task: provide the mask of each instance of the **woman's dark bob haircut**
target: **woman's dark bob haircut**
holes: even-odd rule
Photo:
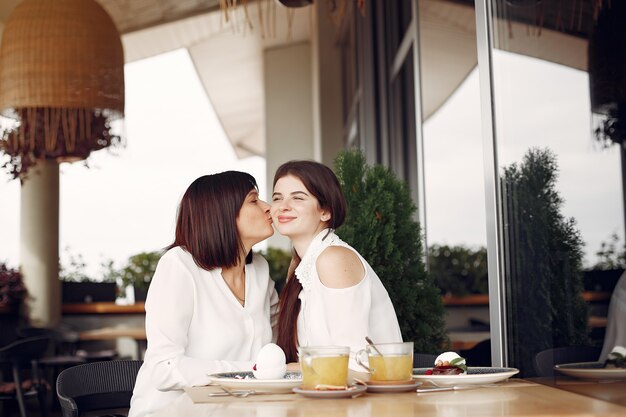
[[[246,254],[246,262],[251,262],[252,253],[244,254],[245,250],[238,231],[236,220],[247,195],[258,188],[254,177],[247,173],[236,171],[228,171],[220,173],[199,177],[189,186],[182,198],[178,210],[175,235],[175,240],[167,249],[179,246],[189,252],[198,266],[206,270],[210,270],[219,267],[226,268],[238,265],[242,256]]]
[[[301,181],[308,191],[312,193],[318,201],[321,209],[330,211],[331,217],[327,224],[328,228],[335,229],[342,225],[346,216],[346,201],[337,177],[331,169],[325,165],[314,161],[306,160],[294,160],[282,164],[277,170],[274,177],[273,187],[280,178],[291,175],[297,178]]]

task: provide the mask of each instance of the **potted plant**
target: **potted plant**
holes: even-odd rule
[[[135,302],[140,301],[145,301],[149,286],[159,260],[162,255],[161,251],[154,251],[150,252],[142,252],[132,256],[127,260],[127,265],[117,272],[117,276],[121,279],[121,287],[125,289],[132,286],[134,291],[134,298]]]
[[[10,268],[4,262],[0,262],[0,311],[8,313],[18,313],[28,295],[27,290],[24,284],[22,274],[18,269]]]
[[[404,340],[414,341],[415,352],[436,353],[447,347],[449,343],[445,330],[444,309],[439,290],[425,269],[420,224],[413,219],[416,209],[406,183],[398,179],[390,169],[377,165],[369,168],[361,151],[342,151],[335,160],[335,170],[347,200],[348,210],[346,221],[337,231],[338,235],[357,250],[370,264],[382,281],[394,305]]]
[[[102,279],[98,281],[89,276],[86,271],[86,264],[81,254],[76,255],[69,253],[69,249],[65,249],[68,253],[68,265],[59,264],[59,276],[62,282],[62,299],[63,303],[80,303],[103,302],[114,302],[117,296],[117,286],[114,279],[105,275]]]
[[[15,330],[25,324],[27,321],[28,310],[25,302],[28,297],[28,293],[23,281],[23,277],[20,270],[8,267],[4,262],[0,262],[0,346],[3,346],[15,340],[16,336]]]

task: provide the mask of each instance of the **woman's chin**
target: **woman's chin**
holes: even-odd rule
[[[275,234],[275,232],[273,228],[271,228],[271,230],[267,232],[264,236],[260,238],[258,242],[255,243],[259,243],[269,238]]]
[[[290,229],[289,227],[283,224],[280,224],[274,223],[274,226],[277,232],[284,236],[289,237],[291,236]]]

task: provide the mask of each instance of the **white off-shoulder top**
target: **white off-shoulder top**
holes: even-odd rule
[[[599,360],[600,362],[604,362],[608,358],[608,354],[611,353],[614,347],[619,346],[626,347],[626,272],[622,274],[613,291],[610,302],[607,317],[607,325],[603,347]]]
[[[330,345],[349,346],[351,350],[350,368],[362,371],[354,360],[354,354],[366,345],[365,336],[369,336],[375,343],[402,342],[402,337],[394,308],[387,292],[378,276],[364,258],[354,249],[342,240],[333,232],[326,229],[321,232],[313,239],[296,270],[295,273],[303,288],[300,294],[301,306],[297,321],[298,345],[303,346],[325,346]],[[317,257],[329,246],[342,246],[355,252],[361,261],[365,271],[363,279],[352,287],[337,289],[327,287],[320,281],[316,266]]]

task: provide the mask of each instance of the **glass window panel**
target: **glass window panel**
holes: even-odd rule
[[[413,54],[411,50],[407,55],[398,74],[391,82],[388,101],[389,116],[389,144],[390,166],[399,178],[406,180],[409,185],[414,201],[417,201],[417,170],[416,157],[417,159],[415,128],[415,107]]]
[[[385,36],[386,38],[388,51],[396,51],[399,47],[402,40],[410,24],[412,15],[411,4],[412,0],[398,0],[390,2],[386,2],[382,8],[385,14]]]
[[[588,316],[594,313],[583,299],[585,271],[597,266],[599,260],[595,253],[615,234],[619,241],[617,251],[623,247],[624,227],[622,184],[622,166],[619,146],[598,140],[593,130],[606,121],[606,114],[593,115],[591,110],[589,42],[596,30],[601,5],[608,2],[573,2],[514,0],[490,0],[493,13],[491,20],[494,47],[492,64],[496,146],[501,194],[504,285],[505,291],[507,349],[509,365],[520,368],[523,376],[533,375],[533,358],[540,350],[567,345],[602,345],[602,333],[588,330]],[[599,54],[626,54],[626,48],[620,50],[603,49]],[[622,6],[613,1],[614,8],[606,13],[618,13]],[[601,85],[610,82],[605,76],[594,80]],[[608,94],[619,101],[617,89]]]
[[[463,304],[446,307],[446,324],[453,349],[462,353],[468,360],[469,366],[490,365],[489,322],[489,308],[487,297],[486,227],[479,84],[477,66],[475,9],[472,2],[460,2],[419,0],[420,63],[422,98],[426,216],[426,235],[429,248],[429,269],[445,295],[458,296],[477,296],[484,301],[482,305]]]

